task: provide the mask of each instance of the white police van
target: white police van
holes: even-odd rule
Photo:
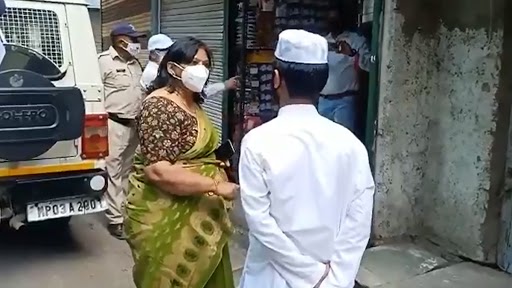
[[[58,219],[52,223],[67,224],[71,216],[88,214],[105,210],[106,206],[103,195],[106,190],[107,178],[104,159],[108,154],[107,116],[103,106],[104,95],[91,25],[85,0],[5,0],[6,6],[5,12],[0,18],[0,37],[5,47],[5,56],[0,65],[0,222],[8,222],[16,229],[27,223]]]

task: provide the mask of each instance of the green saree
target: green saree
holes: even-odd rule
[[[129,178],[130,183],[126,206],[125,229],[134,259],[133,277],[137,288],[176,288],[180,287],[197,288],[234,288],[233,278],[227,242],[232,232],[232,226],[228,215],[229,203],[220,197],[207,195],[182,197],[163,192],[146,180],[143,171],[143,157],[139,154],[135,156],[134,169]],[[191,149],[180,156],[177,163],[193,171],[220,181],[226,181],[226,175],[213,153],[219,143],[219,136],[204,112],[201,110],[197,112],[198,131],[197,141]]]

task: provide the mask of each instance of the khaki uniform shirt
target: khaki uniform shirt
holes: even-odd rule
[[[138,114],[144,95],[139,83],[142,73],[142,67],[136,59],[126,62],[117,52],[112,46],[108,50],[103,52],[98,55],[98,59],[103,83],[105,91],[105,106],[106,112],[116,114],[119,118],[134,119]]]

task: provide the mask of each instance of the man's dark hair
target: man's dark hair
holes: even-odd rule
[[[320,92],[324,87],[328,78],[328,64],[306,64],[289,62],[276,59],[274,68],[278,71],[280,76],[286,83],[290,98],[302,98],[306,97],[313,100],[318,97]]]

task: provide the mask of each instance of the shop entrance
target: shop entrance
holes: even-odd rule
[[[355,104],[353,108],[355,116],[355,127],[354,132],[372,151],[377,97],[369,97],[377,90],[369,88],[377,83],[373,54],[371,50],[374,31],[380,31],[372,25],[373,0],[233,0],[230,6],[229,59],[229,75],[240,75],[242,79],[241,88],[232,98],[229,109],[231,113],[228,117],[230,127],[228,137],[238,143],[247,132],[275,117],[279,108],[275,100],[272,87],[273,54],[278,34],[285,29],[302,29],[325,36],[334,28],[328,21],[330,14],[333,10],[339,11],[343,27],[334,33],[351,36],[345,41],[354,47],[358,53],[353,55],[346,55],[345,63],[353,63],[347,69],[354,69],[349,73],[340,73],[343,77],[339,82],[357,82],[351,87]],[[365,61],[373,63],[364,69],[357,59],[366,57]],[[353,39],[364,39],[362,45]]]

